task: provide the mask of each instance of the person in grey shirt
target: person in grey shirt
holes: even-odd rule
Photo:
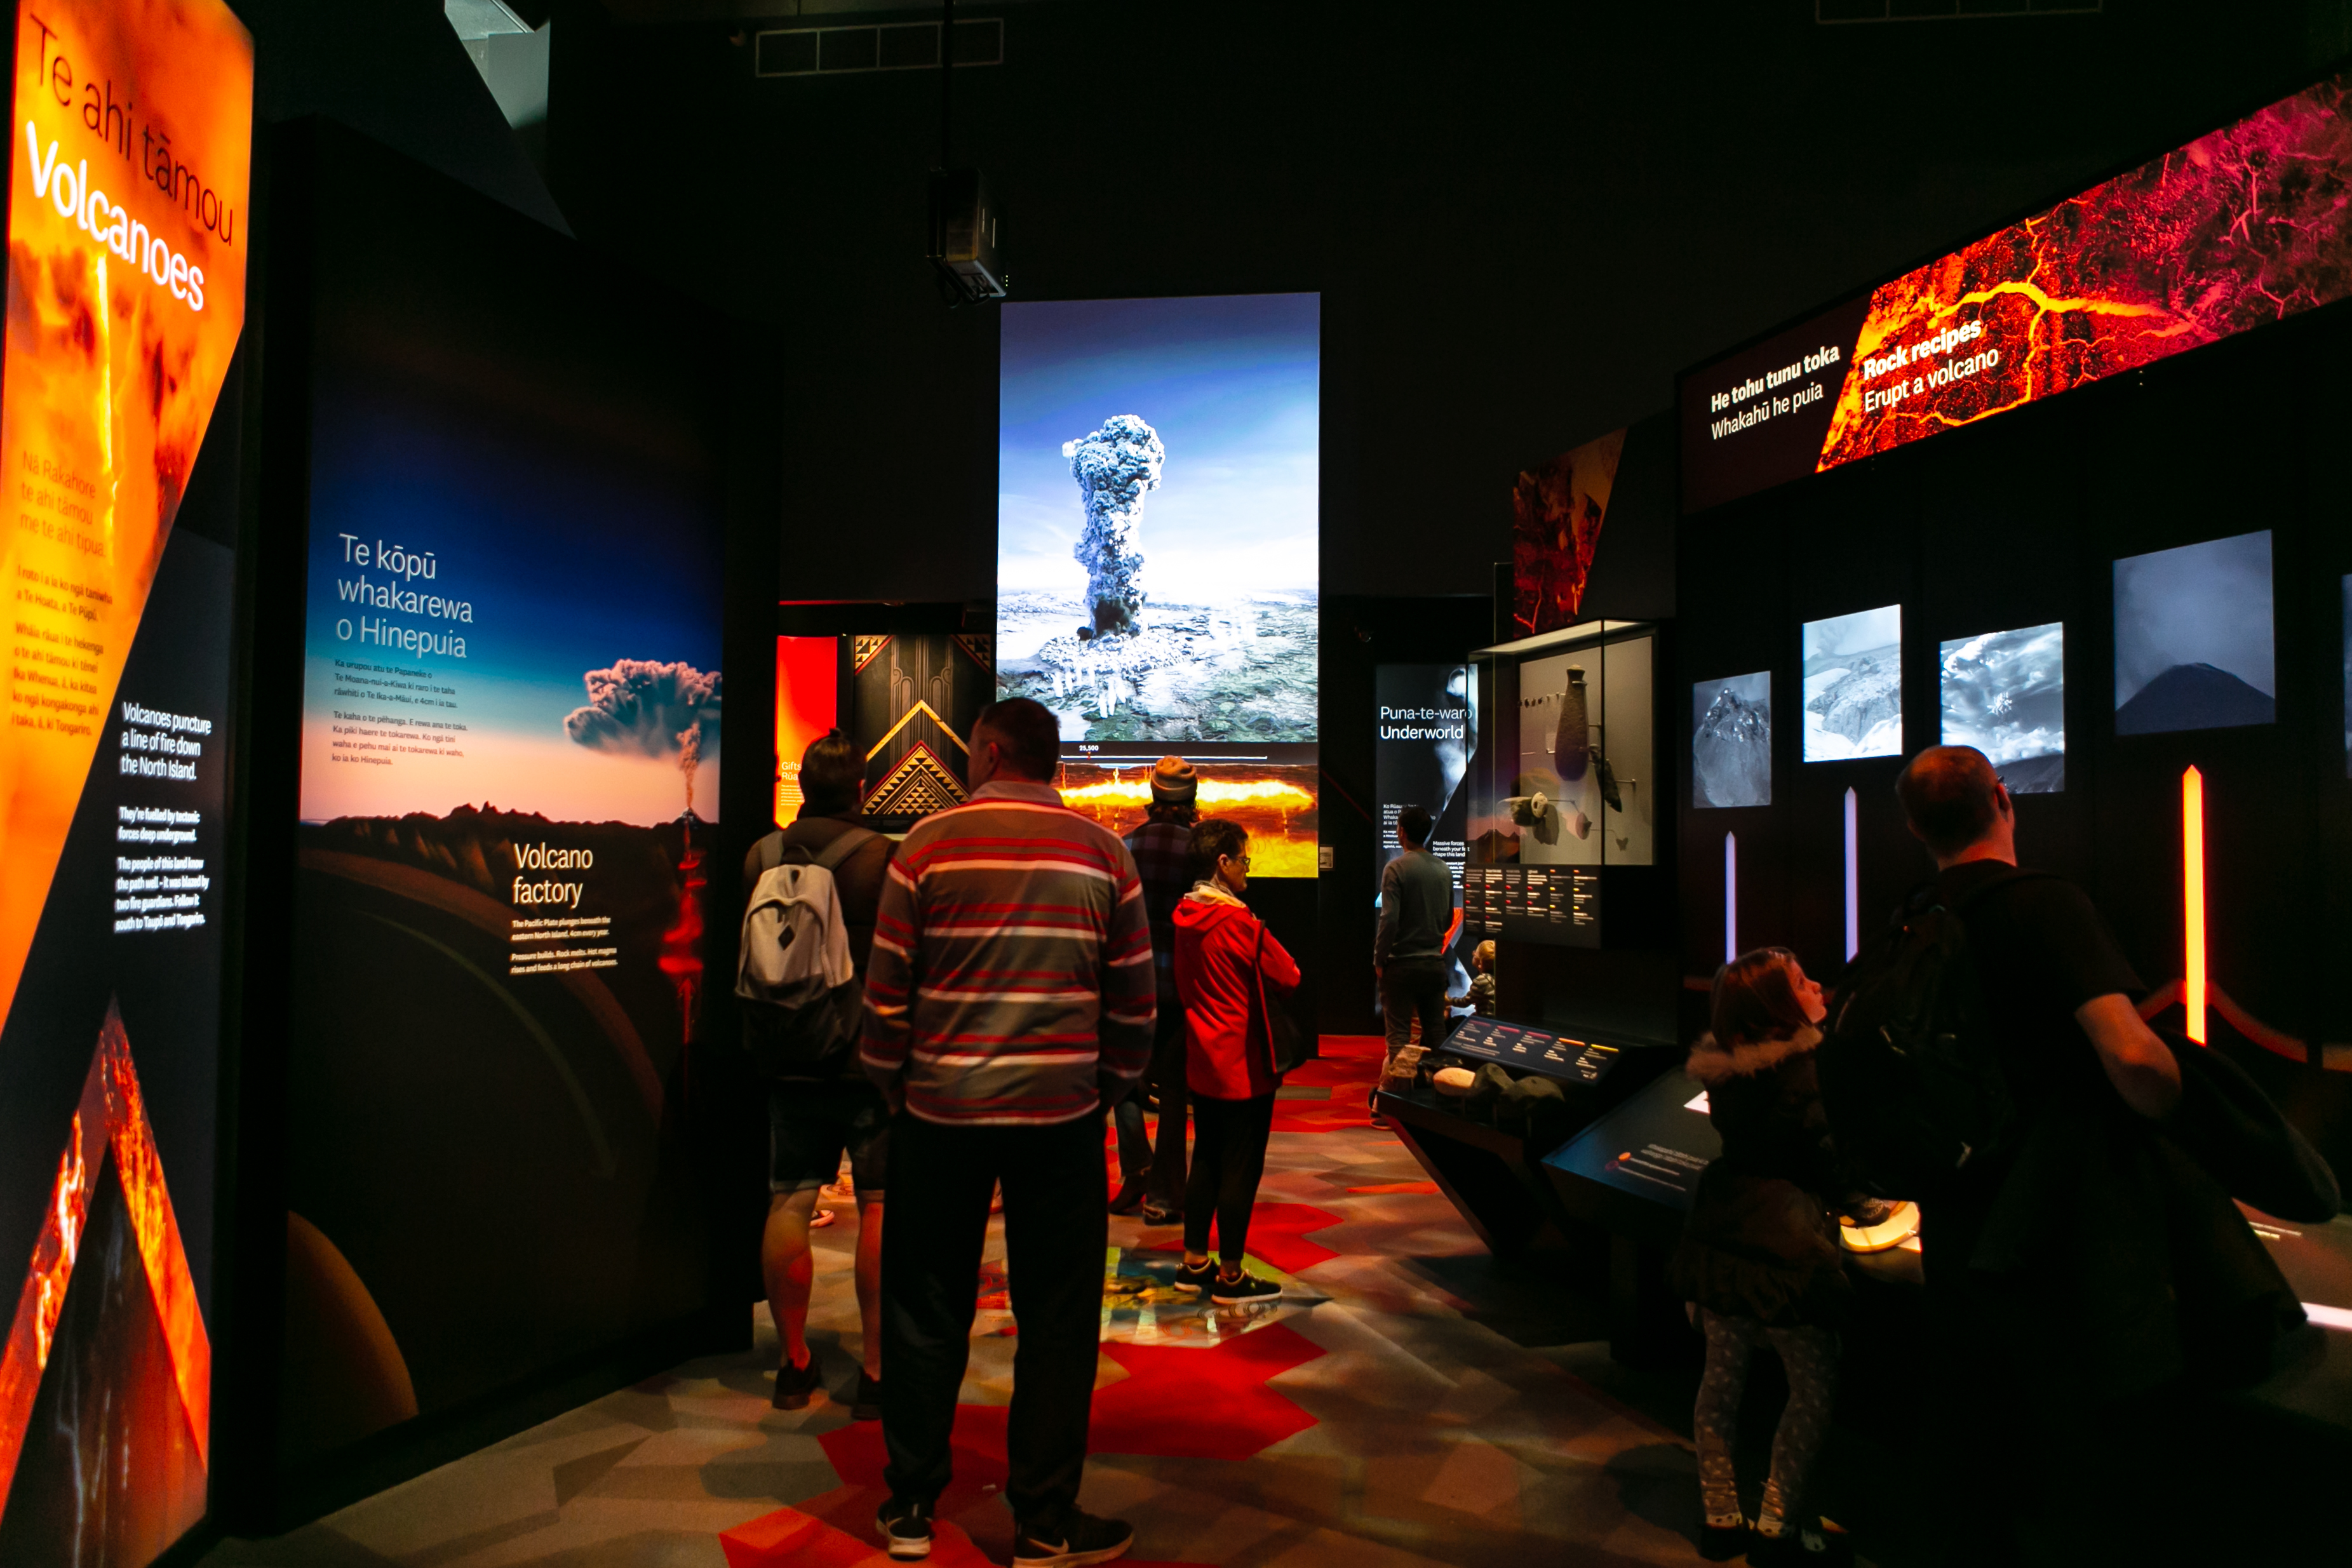
[[[1410,1074],[1419,1054],[1407,1054],[1414,1019],[1420,1019],[1422,1049],[1433,1049],[1445,1034],[1447,966],[1444,951],[1454,911],[1452,873],[1425,849],[1433,825],[1428,810],[1414,804],[1400,810],[1395,826],[1401,853],[1383,869],[1374,962],[1385,1024],[1386,1055],[1381,1083],[1392,1088]]]

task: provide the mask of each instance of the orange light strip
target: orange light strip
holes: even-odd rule
[[[2188,1038],[2201,1045],[2207,1042],[2208,979],[2206,934],[2206,875],[2203,823],[2203,791],[2201,772],[2192,765],[2185,770],[2182,780],[2182,812],[2185,956],[2182,991]]]

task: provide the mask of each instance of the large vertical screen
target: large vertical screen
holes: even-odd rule
[[[1304,294],[1022,304],[1003,311],[1000,437],[997,692],[1042,701],[1061,721],[1064,798],[1120,832],[1142,820],[1152,764],[1171,752],[1195,763],[1203,813],[1237,818],[1251,832],[1255,875],[1312,876],[1317,871],[1319,528],[1319,296]]]

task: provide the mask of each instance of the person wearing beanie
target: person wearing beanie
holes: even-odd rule
[[[1147,1225],[1171,1225],[1181,1218],[1187,1175],[1186,1145],[1188,1098],[1185,1076],[1185,1026],[1174,982],[1174,914],[1192,884],[1188,861],[1192,828],[1197,817],[1198,776],[1192,764],[1179,757],[1166,756],[1152,768],[1147,820],[1126,837],[1142,883],[1156,963],[1159,1021],[1146,1086],[1159,1100],[1160,1117],[1156,1152],[1145,1131],[1143,1095],[1131,1095],[1115,1110],[1122,1186],[1111,1206],[1112,1213],[1129,1214],[1140,1207]]]

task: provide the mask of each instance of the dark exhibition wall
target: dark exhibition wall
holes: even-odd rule
[[[1320,290],[1323,296],[1325,593],[1482,593],[1507,547],[1507,487],[1519,468],[1668,404],[1676,371],[1794,314],[2302,83],[2352,45],[2352,13],[2339,4],[2142,5],[2095,15],[1874,26],[1818,26],[1811,0],[1684,7],[1502,6],[1463,26],[1409,5],[1323,4],[1161,8],[1047,1],[958,6],[958,16],[1003,19],[1003,64],[955,73],[955,159],[985,168],[1003,205],[1014,299]],[[941,311],[923,257],[923,175],[940,156],[935,71],[754,79],[752,33],[842,20],[813,7],[569,1],[556,6],[549,129],[551,189],[577,233],[728,310],[783,326],[789,597],[981,600],[992,594],[997,329],[988,309]],[[857,22],[936,19],[936,6],[856,12]]]

